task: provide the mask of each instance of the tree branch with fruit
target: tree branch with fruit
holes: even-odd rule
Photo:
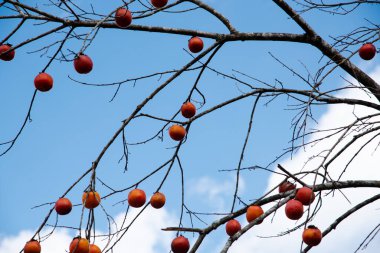
[[[92,6],[71,1],[48,1],[49,5],[39,3],[34,5],[13,0],[2,0],[0,4],[0,22],[13,22],[14,26],[0,37],[0,58],[5,64],[23,55],[15,53],[37,42],[39,49],[32,52],[43,52],[41,71],[34,76],[34,91],[25,117],[13,138],[1,142],[0,159],[17,148],[16,142],[20,140],[31,119],[31,110],[42,92],[48,94],[54,87],[55,63],[70,64],[81,77],[90,76],[97,63],[85,51],[94,46],[101,31],[112,30],[137,36],[148,33],[189,38],[185,49],[188,59],[181,67],[156,70],[121,80],[109,80],[105,82],[83,81],[69,76],[68,80],[80,85],[98,88],[116,86],[111,103],[120,92],[120,88],[126,84],[160,77],[159,84],[148,91],[143,99],[134,105],[134,109],[120,119],[121,123],[112,133],[107,133],[110,137],[85,171],[66,190],[53,205],[31,239],[20,252],[41,253],[41,242],[48,239],[58,227],[75,230],[78,234],[68,247],[70,253],[91,253],[112,252],[140,216],[149,208],[160,209],[165,206],[167,197],[162,190],[176,170],[181,174],[177,183],[180,187],[180,216],[177,227],[170,224],[162,231],[177,231],[176,236],[169,247],[175,253],[196,252],[207,237],[223,225],[229,238],[220,252],[227,252],[233,244],[255,226],[284,209],[287,218],[302,223],[277,236],[293,232],[303,227],[302,241],[308,246],[301,246],[301,251],[306,252],[323,242],[323,236],[332,235],[331,231],[361,208],[377,201],[380,197],[375,195],[354,206],[336,219],[329,227],[320,229],[310,224],[321,208],[324,190],[330,193],[337,191],[348,199],[341,189],[350,188],[380,188],[380,180],[359,180],[341,181],[342,176],[364,148],[375,142],[379,135],[380,85],[364,70],[351,61],[353,56],[358,55],[363,61],[371,61],[376,56],[380,30],[380,24],[371,23],[366,27],[359,27],[345,35],[323,38],[302,15],[315,10],[329,13],[349,15],[363,5],[380,3],[379,1],[337,1],[327,4],[322,1],[292,1],[274,0],[270,2],[296,25],[300,33],[242,31],[225,15],[202,0],[181,0],[121,1],[117,7],[110,10],[97,10]],[[245,100],[252,100],[253,104],[245,113],[250,115],[246,132],[237,161],[237,168],[227,171],[234,172],[234,189],[231,195],[232,205],[231,210],[213,221],[211,225],[193,224],[192,216],[202,221],[201,216],[207,214],[194,211],[185,198],[186,167],[181,161],[195,124]],[[291,127],[293,132],[289,147],[265,166],[255,165],[249,168],[260,168],[274,174],[281,174],[282,180],[256,200],[244,200],[239,194],[239,185],[245,169],[243,163],[248,148],[254,145],[253,136],[256,112],[261,105],[269,106],[284,97],[294,104],[288,108],[296,111]],[[239,70],[233,70],[232,75],[218,65],[223,50],[235,42],[253,43],[258,42],[301,44],[311,47],[307,50],[319,52],[322,56],[313,75],[307,70],[306,76],[270,52],[273,61],[298,79],[302,86],[284,83],[279,80],[265,81]],[[122,140],[122,156],[120,160],[125,159],[124,173],[128,170],[129,146],[140,146],[169,137],[175,143],[170,157],[123,188],[114,187],[110,182],[105,183],[97,174],[104,156],[110,153],[117,140]],[[356,117],[352,123],[329,129],[308,129],[310,122],[314,120],[312,109],[325,105],[343,105],[371,109],[374,113]],[[157,25],[148,19],[160,15],[183,15],[200,10],[221,26],[206,30],[198,30],[175,24],[170,27]],[[165,116],[149,113],[147,108],[165,92],[178,86],[178,79],[190,76],[190,87],[178,108]],[[270,169],[280,158],[292,156],[295,152],[327,140],[332,140],[323,150],[309,157],[304,163],[321,159],[312,169],[292,173],[279,164],[280,173]],[[215,75],[228,81],[239,93],[215,102],[203,90],[202,82],[209,75]],[[112,230],[114,219],[107,211],[107,205],[103,201],[117,197],[121,200],[116,203],[128,203],[122,225]],[[153,120],[158,125],[152,128],[150,137],[142,137],[134,142],[130,140],[130,127],[138,120]],[[53,225],[49,224],[56,212],[57,217],[70,214],[78,205],[82,208],[78,227],[58,225],[58,217]],[[358,140],[364,140],[345,164],[338,177],[331,176],[332,168]],[[96,209],[101,209],[106,216],[110,228],[107,234],[101,235],[95,234]],[[329,84],[330,78],[339,71],[343,71],[357,83],[347,81],[345,86],[337,88]],[[81,204],[73,205],[67,197],[68,193],[75,192],[85,180],[89,181],[83,192],[77,196]],[[368,99],[336,95],[339,91],[354,90],[368,94]],[[154,177],[161,177],[154,181],[155,191],[147,203],[147,195],[142,186]],[[194,244],[190,245],[185,233],[198,233]],[[95,243],[97,237],[105,239],[107,245],[101,250]],[[130,221],[126,221],[131,208],[138,209],[137,215]],[[244,215],[249,225],[241,226],[237,218]],[[313,134],[319,134],[318,138],[311,140],[306,139]],[[99,191],[99,184],[107,189],[108,193]],[[46,235],[42,234],[45,227],[52,229]],[[123,198],[121,194],[128,191],[128,198]],[[24,35],[21,31],[27,28],[31,30]],[[33,31],[33,25],[40,28]],[[190,222],[185,221],[188,214]]]

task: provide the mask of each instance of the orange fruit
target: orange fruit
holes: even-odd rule
[[[66,198],[61,198],[56,201],[55,208],[56,212],[60,215],[65,215],[71,212],[72,208],[72,204],[70,200]]]
[[[89,253],[101,253],[101,252],[100,248],[96,245],[94,244],[90,244],[89,247]]]
[[[196,108],[194,104],[190,102],[188,102],[184,103],[181,107],[181,113],[185,118],[189,118],[193,117],[196,113]]]
[[[237,220],[233,219],[229,221],[226,224],[225,228],[226,232],[229,236],[233,236],[234,235],[238,232],[240,231],[241,227],[240,223]]]
[[[129,205],[136,208],[140,207],[144,205],[146,201],[146,195],[144,191],[140,189],[135,189],[130,192],[129,191],[128,197],[128,201]]]
[[[24,249],[24,253],[39,253],[41,252],[41,248],[40,243],[36,240],[33,240],[29,241],[25,244]]]
[[[180,125],[174,125],[169,128],[169,134],[172,139],[176,141],[180,141],[185,137],[186,133],[186,131],[184,127]]]
[[[253,221],[264,213],[263,209],[259,206],[254,205],[250,206],[249,206],[246,213],[246,218],[248,222],[252,222]],[[262,221],[258,223],[259,224],[263,223],[262,222]]]
[[[72,253],[89,253],[89,244],[88,240],[84,238],[83,238],[78,237],[74,238],[70,244],[69,248],[69,252]]]
[[[316,227],[312,225],[311,225],[306,229],[305,229],[302,236],[303,240],[307,245],[312,246],[316,246],[321,242],[322,238],[322,234],[320,230]]]
[[[151,206],[157,209],[158,209],[164,206],[165,202],[166,202],[166,198],[165,195],[159,192],[157,192],[153,194],[150,200],[150,202]]]
[[[101,198],[98,192],[94,191],[86,191],[88,192],[84,192],[82,196],[82,202],[85,207],[89,209],[92,209],[96,207],[100,204],[101,200]]]

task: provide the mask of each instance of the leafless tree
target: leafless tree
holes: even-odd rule
[[[380,180],[363,180],[341,181],[342,177],[358,154],[370,143],[378,143],[379,131],[380,85],[350,60],[364,43],[378,44],[380,27],[377,20],[367,20],[367,26],[358,27],[346,34],[335,34],[327,39],[321,36],[302,16],[312,12],[316,15],[321,12],[330,14],[350,15],[364,6],[373,6],[379,10],[379,1],[328,1],[272,0],[271,4],[275,5],[298,26],[300,33],[272,32],[240,32],[229,19],[204,1],[196,0],[183,0],[171,1],[162,8],[155,8],[150,2],[142,0],[120,1],[119,6],[108,13],[88,3],[82,5],[70,0],[49,0],[31,4],[16,0],[1,0],[0,5],[0,22],[10,22],[15,27],[6,34],[1,33],[0,44],[11,43],[22,29],[39,26],[37,34],[31,30],[22,40],[14,43],[8,51],[3,52],[0,56],[41,41],[42,46],[33,52],[43,54],[40,60],[45,62],[41,72],[50,71],[53,61],[72,62],[79,53],[85,53],[103,29],[119,29],[128,34],[135,31],[204,38],[215,41],[198,54],[191,54],[190,61],[176,69],[163,70],[107,83],[96,83],[86,82],[69,77],[72,82],[95,87],[114,86],[116,90],[111,101],[118,95],[122,86],[131,83],[135,84],[141,80],[156,77],[160,77],[160,84],[138,104],[128,117],[121,119],[120,127],[108,135],[112,136],[91,163],[90,167],[62,193],[61,197],[65,196],[81,182],[89,178],[90,182],[85,190],[95,190],[99,184],[109,190],[101,195],[103,200],[112,196],[120,196],[120,201],[125,202],[121,195],[137,187],[161,171],[163,175],[157,185],[156,192],[160,191],[175,167],[181,171],[182,198],[179,226],[162,228],[166,231],[193,232],[199,234],[188,252],[196,252],[208,235],[230,220],[245,214],[250,205],[270,205],[265,213],[229,238],[221,252],[227,252],[235,241],[295,196],[296,189],[277,194],[278,185],[287,180],[311,188],[317,195],[316,201],[303,216],[302,223],[289,232],[307,227],[322,205],[323,196],[321,192],[333,192],[346,188],[356,188],[365,187],[380,188]],[[232,104],[251,98],[253,103],[246,113],[250,115],[236,168],[228,170],[236,176],[236,184],[230,212],[222,214],[214,213],[216,218],[212,224],[199,227],[183,222],[184,215],[201,220],[204,214],[192,210],[184,200],[185,193],[183,168],[179,151],[186,145],[186,138],[180,141],[172,150],[172,155],[159,166],[123,189],[116,189],[97,176],[97,170],[103,157],[118,140],[122,140],[122,160],[128,170],[129,148],[134,145],[143,145],[156,140],[166,138],[168,125],[177,124],[184,126],[188,134],[200,118],[208,117]],[[312,72],[309,66],[304,66],[305,72],[272,54],[273,64],[277,64],[280,70],[295,76],[302,85],[294,86],[277,80],[273,82],[261,80],[248,73],[238,70],[230,72],[216,68],[213,64],[222,48],[237,41],[247,43],[258,41],[310,44],[310,50],[319,52],[321,57],[316,68]],[[293,134],[288,148],[265,166],[244,167],[243,162],[248,145],[253,145],[250,138],[255,121],[255,114],[259,106],[268,105],[280,97],[284,97],[292,103],[290,109],[296,112],[292,122]],[[170,117],[165,118],[160,116],[146,113],[143,109],[164,90],[170,89],[175,80],[189,72],[195,80],[185,100],[194,102],[200,110],[194,117],[184,120],[179,109]],[[340,104],[373,109],[373,113],[357,117],[355,121],[330,129],[309,129],[310,122],[315,120],[312,111],[316,106]],[[135,24],[155,15],[166,15],[175,14],[180,19],[183,14],[200,10],[223,25],[225,32],[216,31],[204,31],[182,28]],[[247,202],[239,196],[239,183],[244,170],[264,170],[282,175],[283,179],[272,189],[256,200]],[[278,164],[279,172],[271,169],[282,158],[291,156],[299,150],[319,143],[327,139],[335,140],[320,153],[313,155],[310,160],[318,158],[318,166],[306,171],[300,168],[299,173],[292,173]],[[78,227],[72,228],[88,239],[98,237],[105,238],[108,242],[102,252],[111,252],[139,216],[106,235],[95,235],[95,214],[83,208]],[[200,81],[206,73],[216,75],[236,86],[240,93],[216,104],[209,104],[207,95],[202,92]],[[151,137],[134,143],[128,142],[127,127],[140,118],[152,119],[160,126]],[[1,157],[17,148],[16,144],[26,127],[39,91],[35,90],[25,117],[11,140],[1,140]],[[58,225],[54,218],[54,207],[52,207],[33,236],[34,239],[43,240],[48,239]],[[363,202],[351,208],[323,231],[323,236],[335,236],[331,232],[340,223],[362,207],[379,200],[380,194],[366,197]],[[128,8],[133,14],[133,23],[124,29],[115,24],[115,13],[118,8]],[[345,80],[345,86],[332,88],[329,78],[342,70],[355,81]],[[356,153],[346,163],[345,168],[334,168],[334,163],[351,147],[356,148]],[[340,91],[353,89],[368,94],[368,99],[362,99],[340,96]],[[379,223],[362,244],[368,244],[380,232]],[[107,213],[107,205],[101,205],[110,226],[114,226],[113,217]],[[75,50],[66,45],[73,41],[80,41],[81,47]],[[53,226],[50,233],[42,235],[42,229]],[[332,169],[341,171],[338,177],[331,176]],[[317,139],[309,140],[308,137],[315,133],[319,134]],[[308,252],[311,246],[302,246],[301,251]],[[144,212],[150,203],[146,203],[139,213]]]

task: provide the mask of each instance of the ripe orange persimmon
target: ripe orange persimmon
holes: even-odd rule
[[[49,74],[45,73],[41,73],[37,75],[34,80],[34,84],[36,89],[42,92],[46,92],[50,90],[53,86],[53,79]]]
[[[226,228],[225,226],[226,232],[229,236],[233,236],[235,234],[239,231],[240,231],[241,227],[240,223],[237,220],[233,219],[231,220],[226,223]]]
[[[135,189],[131,191],[130,191],[128,195],[128,201],[129,205],[133,207],[138,208],[144,205],[146,201],[146,195],[144,191],[140,189]]]
[[[101,200],[101,198],[98,192],[94,191],[87,191],[83,193],[82,198],[82,202],[85,207],[89,209],[91,209],[95,208],[100,204]]]
[[[189,250],[190,246],[189,240],[185,237],[181,236],[178,236],[172,240],[171,247],[173,253],[185,253]]]
[[[246,218],[248,222],[252,222],[253,221],[264,213],[263,209],[259,206],[254,205],[250,206],[249,206],[246,213]],[[261,221],[257,223],[260,224],[263,222]]]
[[[204,44],[203,45],[203,40],[201,38],[194,36],[196,37],[193,37],[189,40],[188,45],[189,50],[193,53],[197,53],[201,51],[202,51]]]
[[[0,59],[6,61],[10,61],[14,59],[15,55],[15,50],[12,50],[8,52],[6,51],[10,50],[12,48],[10,44],[2,44],[4,45],[0,45],[0,55],[1,53]],[[2,54],[5,52],[7,52],[8,53]]]
[[[150,202],[151,206],[157,209],[158,209],[164,206],[165,202],[166,202],[166,198],[165,195],[159,192],[154,193],[151,197]]]
[[[56,212],[60,215],[65,215],[71,212],[72,208],[72,204],[70,200],[66,198],[61,198],[57,200],[55,204],[55,208]]]
[[[165,6],[167,4],[168,0],[151,0],[151,4],[155,7],[157,8],[161,8]]]
[[[174,125],[169,128],[169,134],[172,139],[176,141],[180,141],[185,137],[186,133],[186,131],[184,127],[180,125]]]
[[[24,253],[39,253],[41,252],[41,248],[40,243],[36,240],[33,239],[33,240],[27,242],[24,247]]]
[[[294,190],[296,187],[296,185],[288,181],[284,181],[286,182],[282,182],[279,186],[279,193],[283,193],[287,191]]]
[[[80,53],[74,60],[74,67],[77,72],[81,74],[86,74],[90,72],[93,68],[93,63],[90,57],[84,54]]]
[[[371,43],[365,43],[359,50],[359,55],[362,59],[366,60],[370,60],[375,56],[376,52],[376,47]]]
[[[124,8],[118,8],[115,14],[115,21],[118,26],[122,28],[126,28],[127,27],[131,24],[132,20],[132,15],[130,11],[128,9]]]
[[[300,201],[303,205],[309,205],[314,201],[315,197],[315,195],[311,188],[305,187],[301,187],[303,188],[298,189],[295,196],[295,199]]]
[[[88,240],[84,238],[83,238],[78,237],[74,238],[70,244],[69,248],[69,252],[72,253],[89,253],[89,244]]]
[[[306,229],[305,229],[302,236],[303,240],[307,245],[312,246],[316,246],[321,242],[322,238],[322,234],[320,230],[316,227],[312,225],[311,225]]]
[[[181,107],[181,113],[185,118],[189,118],[193,117],[196,113],[196,108],[194,104],[190,102],[188,102],[184,103]]]
[[[101,253],[101,249],[96,245],[94,244],[90,244],[89,247],[89,253]]]
[[[301,218],[303,214],[303,204],[299,201],[294,199],[290,199],[286,204],[285,209],[285,213],[288,218],[292,220],[297,220]]]

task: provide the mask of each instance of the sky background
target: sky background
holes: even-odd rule
[[[123,85],[115,99],[109,102],[116,90],[116,86],[100,87],[83,86],[72,81],[68,77],[88,83],[108,83],[178,68],[192,59],[183,49],[187,48],[187,36],[115,30],[102,30],[86,52],[94,60],[94,69],[88,76],[75,73],[71,62],[54,62],[47,71],[55,80],[53,89],[47,93],[38,93],[31,115],[33,121],[28,124],[12,150],[0,159],[1,176],[0,181],[0,253],[18,252],[40,224],[51,206],[31,209],[35,205],[53,202],[88,168],[121,123],[145,97],[169,76],[155,77]],[[231,207],[235,180],[234,173],[219,172],[237,167],[254,98],[248,98],[198,120],[193,124],[187,140],[179,153],[185,176],[185,201],[192,211],[205,212],[228,212]],[[212,67],[230,74],[237,70],[270,83],[279,80],[288,87],[301,88],[305,85],[269,56],[268,51],[305,75],[304,63],[314,73],[321,55],[316,49],[304,44],[275,42],[233,42],[225,45],[211,63]],[[33,79],[46,65],[48,58],[40,53],[28,54],[64,36],[60,34],[42,39],[17,50],[15,59],[10,62],[0,62],[0,114],[3,120],[0,129],[0,141],[6,141],[14,136],[24,117],[34,90]],[[115,252],[131,251],[145,253],[168,252],[174,233],[160,231],[165,227],[179,225],[181,190],[179,167],[175,166],[162,190],[167,197],[167,205],[159,211],[149,208],[117,247]],[[288,146],[291,135],[291,120],[296,112],[283,109],[290,104],[284,96],[266,106],[260,101],[243,166],[267,165]],[[124,173],[124,163],[118,161],[122,155],[122,143],[119,137],[99,164],[97,176],[116,189],[128,187],[171,157],[175,143],[164,134],[164,141],[156,140],[144,145],[130,147],[128,172]],[[225,15],[238,30],[249,32],[302,32],[272,1],[227,1],[206,1],[214,8]],[[294,253],[301,245],[301,229],[283,237],[264,239],[257,236],[273,236],[298,224],[285,219],[282,207],[272,222],[268,220],[245,235],[231,248],[231,252],[276,252],[285,248]],[[379,204],[375,203],[360,211],[330,234],[313,252],[353,252],[378,222]],[[342,35],[358,27],[368,25],[367,19],[376,22],[379,18],[380,8],[373,5],[358,9],[349,16],[330,15],[319,12],[308,12],[303,16],[317,32],[330,42],[329,35]],[[143,112],[162,117],[169,118],[176,112],[184,101],[197,76],[197,72],[190,72],[177,79],[144,108]],[[178,14],[159,14],[133,23],[187,28],[216,32],[226,32],[219,23],[201,10]],[[207,98],[207,104],[198,111],[203,111],[229,98],[239,95],[244,88],[211,72],[206,72],[201,79],[200,88]],[[243,171],[239,195],[247,202],[258,197],[273,185],[283,180],[265,171]],[[361,156],[346,174],[347,179],[379,179],[380,173],[376,166],[379,160],[375,145]],[[327,106],[313,110],[320,130],[352,119],[353,107]],[[333,198],[325,197],[321,211],[313,222],[323,230],[340,214],[351,207],[339,194]],[[154,135],[163,123],[145,119],[139,120],[127,127],[126,137],[129,142],[141,141]],[[53,236],[42,244],[43,252],[65,252],[75,232],[57,228]],[[219,252],[228,238],[222,226],[205,241],[198,252]],[[298,171],[309,155],[318,152],[319,146],[280,160],[283,166],[293,172]],[[113,205],[127,197],[126,192],[103,201],[104,207],[120,223],[127,206],[123,204]],[[369,62],[363,62],[356,55],[351,60],[380,82],[380,63],[378,57]],[[8,42],[16,44],[45,30],[50,26],[35,26],[27,25]],[[162,171],[139,186],[150,196],[154,192],[164,175]],[[70,216],[59,217],[59,225],[78,226],[81,208],[76,206]],[[87,177],[67,195],[75,205],[80,203],[82,192],[90,182]],[[344,85],[343,78],[348,76],[338,69],[324,84],[330,89]],[[346,191],[353,205],[373,192],[366,189]],[[99,210],[95,210],[97,215],[96,226],[98,233],[104,233],[108,230],[105,215]],[[106,4],[94,0],[94,8],[108,14],[121,3]],[[0,39],[15,26],[15,20],[1,21]],[[81,42],[69,41],[64,50],[79,51]],[[380,240],[378,236],[365,252],[374,252],[380,247]],[[359,92],[346,93],[339,95],[369,99]],[[97,189],[103,196],[110,191],[97,182]],[[218,217],[205,216],[204,220],[209,224]],[[368,110],[356,108],[355,114],[367,114]],[[183,223],[190,227],[189,216],[185,215]],[[210,46],[214,41],[205,39],[205,47]],[[247,224],[243,216],[238,219],[243,225]],[[195,221],[195,227],[204,227],[202,223]],[[78,1],[82,6],[89,7],[85,1]],[[0,7],[0,16],[8,12]],[[138,212],[132,209],[129,219]],[[188,233],[189,240],[194,240],[193,234]],[[87,28],[77,32],[88,33]],[[181,9],[192,6],[186,3]]]

